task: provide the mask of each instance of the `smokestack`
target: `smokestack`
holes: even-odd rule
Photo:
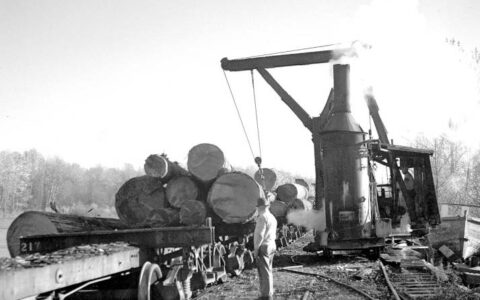
[[[334,88],[334,96],[333,107],[326,125],[323,129],[321,133],[334,131],[353,132],[363,132],[359,124],[356,122],[351,113],[349,79],[350,67],[348,64],[344,65],[337,64],[333,66]]]
[[[350,66],[348,65],[341,65],[337,64],[333,66],[334,88],[334,106],[332,112],[335,113],[340,113],[345,112],[351,113],[350,100],[350,95],[349,88],[350,84],[349,80]]]

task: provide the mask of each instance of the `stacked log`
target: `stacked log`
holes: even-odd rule
[[[201,225],[205,224],[205,222],[207,215],[207,210],[205,205],[203,202],[195,200],[189,200],[182,203],[179,214],[180,223],[184,225]]]
[[[136,177],[129,180],[121,186],[115,197],[115,208],[120,220],[131,225],[137,225],[145,222],[153,210],[168,207],[163,184],[160,178],[148,176],[142,176],[140,177]]]
[[[304,186],[307,190],[308,193],[309,190],[309,186],[308,184],[304,179],[300,178],[296,178],[294,183],[297,184]]]
[[[233,172],[219,176],[210,189],[207,199],[208,203],[216,215],[220,217],[225,223],[245,223],[251,221],[256,215],[256,208],[258,197],[265,197],[263,190],[254,179],[243,173],[237,172]]]
[[[221,149],[212,144],[204,143],[192,147],[188,154],[188,159],[187,166],[190,173],[201,182],[208,184],[214,181],[219,176],[227,172],[231,171],[231,168],[227,162]]]
[[[296,200],[292,201],[288,208],[290,209],[288,210],[302,210],[307,211],[312,210],[313,206],[313,205],[310,201],[303,199],[294,199]]]
[[[16,256],[20,254],[20,249],[19,238],[23,236],[64,233],[81,232],[87,232],[99,230],[106,230],[125,229],[130,226],[117,219],[85,217],[81,216],[35,211],[28,211],[19,215],[10,225],[7,232],[7,244],[9,252],[12,257]]]
[[[288,205],[284,202],[276,200],[272,202],[269,208],[271,213],[277,218],[281,218],[285,217],[288,211]]]
[[[305,199],[308,197],[308,193],[307,189],[303,186],[298,184],[292,183],[285,183],[287,184],[280,185],[277,189],[277,196],[278,200],[284,202],[288,205],[289,205],[296,199]]]
[[[179,210],[171,208],[159,208],[157,209],[153,209],[149,214],[146,220],[142,225],[157,226],[174,226],[180,224],[180,219]]]
[[[199,195],[199,189],[196,183],[188,176],[178,176],[169,181],[168,181],[166,189],[166,196],[169,203],[172,207],[180,208],[185,201],[198,199]]]
[[[160,155],[156,154],[151,154],[153,155],[149,155],[145,161],[144,167],[145,173],[149,176],[159,178],[164,182],[168,181],[172,178],[176,176],[188,175],[188,172],[184,169],[176,162],[171,162],[165,154]]]
[[[274,171],[268,168],[262,168],[260,173],[260,170],[256,171],[254,175],[254,178],[264,189],[268,191],[272,191],[276,183],[277,176],[276,175]]]

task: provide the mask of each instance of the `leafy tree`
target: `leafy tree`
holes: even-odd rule
[[[100,216],[115,216],[114,201],[115,194],[122,184],[129,179],[143,173],[136,169],[128,163],[122,169],[98,167],[86,169],[76,164],[68,163],[58,157],[45,159],[37,150],[33,149],[23,153],[4,151],[0,152],[0,211],[4,214],[14,214],[24,210],[50,210],[53,206],[61,212]]]

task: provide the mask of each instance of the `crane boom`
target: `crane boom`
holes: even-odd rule
[[[370,94],[366,94],[365,96],[368,108],[371,116],[374,122],[375,127],[377,131],[377,133],[381,142],[385,144],[389,144],[389,141],[386,128],[379,114],[379,108],[375,98]]]
[[[316,51],[314,52],[307,52],[291,54],[278,55],[249,58],[229,60],[228,58],[223,58],[221,61],[221,65],[224,70],[231,71],[243,71],[261,68],[271,68],[291,66],[306,65],[312,64],[327,63],[332,60],[337,59],[345,55],[350,56],[354,55],[354,52],[352,48],[341,48],[343,49]]]

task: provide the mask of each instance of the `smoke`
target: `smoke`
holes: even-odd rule
[[[321,211],[313,210],[308,211],[300,210],[292,210],[287,215],[287,222],[298,226],[302,226],[308,229],[315,229],[320,231],[324,231],[326,227],[325,217],[325,213]]]
[[[480,112],[478,74],[477,66],[469,56],[470,53],[446,42],[446,36],[430,27],[418,9],[418,0],[375,0],[369,5],[363,6],[356,15],[352,28],[355,32],[354,38],[364,42],[355,44],[356,57],[350,60],[351,66],[351,100],[353,114],[366,131],[368,122],[368,111],[365,104],[364,93],[372,93],[378,101],[380,112],[391,138],[400,144],[407,144],[419,135],[432,136],[445,135],[455,141],[460,141],[471,147],[477,148],[480,143],[475,130],[480,127]]]
[[[309,210],[307,211],[302,209],[294,210],[290,210],[287,215],[287,222],[298,226],[302,226],[308,229],[313,229],[323,231],[326,229],[325,210],[325,199],[322,199],[321,206],[319,210]]]

